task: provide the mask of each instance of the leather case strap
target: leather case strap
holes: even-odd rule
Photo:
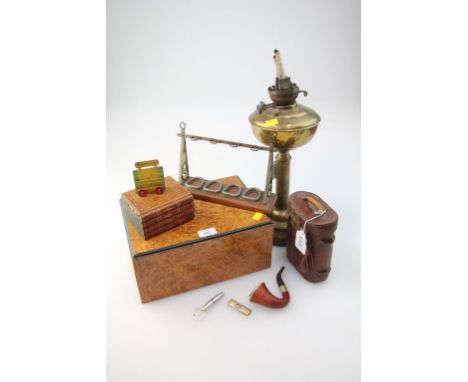
[[[314,212],[325,211],[325,207],[317,200],[311,197],[312,196],[308,196],[304,198],[304,201],[308,202],[307,205],[311,205],[315,208],[313,210]]]

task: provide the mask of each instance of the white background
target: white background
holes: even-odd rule
[[[307,381],[358,381],[360,377],[360,81],[359,1],[241,1],[229,3],[222,1],[172,2],[108,1],[107,56],[108,122],[107,126],[108,200],[110,248],[107,266],[107,377],[111,382],[178,381]],[[267,87],[274,83],[275,69],[272,57],[274,48],[281,49],[287,74],[311,95],[298,101],[315,109],[323,117],[317,133],[309,144],[292,152],[291,191],[306,190],[318,194],[336,210],[340,217],[329,280],[320,284],[312,284],[304,280],[287,260],[284,247],[274,247],[270,269],[143,305],[140,301],[118,203],[119,194],[133,188],[132,168],[134,161],[159,158],[167,174],[177,178],[179,158],[178,122],[186,121],[188,133],[258,144],[248,123],[248,116],[260,101],[269,102]],[[191,173],[208,179],[237,174],[250,186],[263,187],[266,173],[267,154],[188,140],[188,154]],[[278,295],[275,276],[281,265],[287,266],[283,277],[292,297],[289,305],[283,310],[272,310],[250,303],[248,295],[262,280]],[[227,294],[201,322],[193,320],[192,312],[221,290]],[[253,309],[251,316],[245,317],[225,305],[231,297]]]
[[[106,3],[93,0],[76,2],[44,1],[0,2],[0,132],[0,160],[2,183],[0,295],[2,311],[0,315],[0,379],[7,381],[104,381],[106,372],[106,254],[112,251],[106,230],[105,160],[106,88]],[[456,0],[426,2],[421,0],[372,1],[364,0],[362,8],[362,307],[362,381],[467,381],[466,355],[468,311],[466,301],[467,280],[466,231],[467,202],[466,97],[468,74],[466,3]],[[17,169],[32,169],[26,173],[31,187],[22,187],[25,172]],[[308,145],[320,148],[318,137]]]

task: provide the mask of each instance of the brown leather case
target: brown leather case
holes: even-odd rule
[[[288,204],[287,256],[289,260],[304,278],[312,282],[318,282],[323,281],[327,278],[331,268],[331,263],[333,244],[338,221],[338,215],[331,207],[315,194],[303,191],[299,191],[290,195]],[[297,231],[303,229],[306,221],[313,218],[316,218],[306,223],[304,231],[307,241],[306,251],[305,256],[295,245]],[[325,210],[324,214],[320,216],[319,210]]]

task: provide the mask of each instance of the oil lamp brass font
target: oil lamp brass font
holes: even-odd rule
[[[290,159],[289,151],[305,144],[311,140],[315,133],[321,118],[314,110],[295,102],[300,92],[307,96],[307,92],[301,89],[286,76],[279,50],[274,50],[274,58],[277,76],[274,85],[268,88],[270,97],[273,102],[268,104],[261,102],[249,117],[250,124],[257,139],[265,145],[272,146],[278,150],[274,163],[274,176],[276,183],[277,202],[270,216],[275,223],[274,245],[286,245],[287,219],[287,204],[289,193]]]

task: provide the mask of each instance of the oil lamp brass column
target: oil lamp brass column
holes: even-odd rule
[[[269,104],[261,102],[257,107],[256,111],[251,114],[249,118],[254,134],[259,141],[266,145],[275,147],[278,151],[275,157],[274,166],[274,176],[276,180],[276,187],[277,201],[270,216],[275,223],[274,245],[286,245],[287,219],[287,203],[289,195],[290,157],[289,151],[305,144],[313,137],[320,121],[320,116],[313,110],[295,102],[300,92],[306,96],[307,92],[302,90],[286,76],[279,51],[274,50],[274,58],[277,75],[274,85],[268,88],[270,97],[273,102]]]

